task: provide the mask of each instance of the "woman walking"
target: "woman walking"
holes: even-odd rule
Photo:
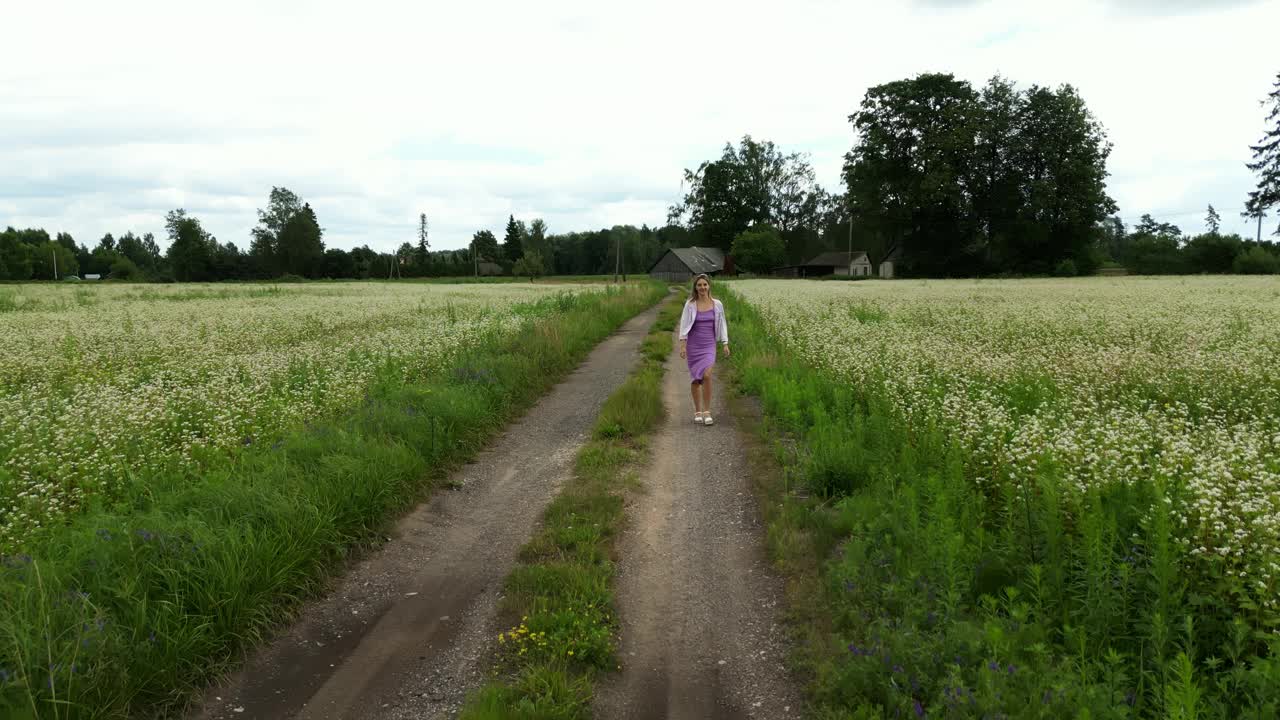
[[[691,393],[695,409],[694,423],[711,426],[714,421],[710,411],[712,392],[712,373],[716,358],[716,342],[723,344],[725,356],[729,356],[727,325],[723,304],[711,295],[709,276],[700,273],[694,279],[691,295],[684,307],[679,330],[680,354],[687,362],[691,378]]]

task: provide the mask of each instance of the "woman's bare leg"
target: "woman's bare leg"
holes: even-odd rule
[[[700,404],[699,383],[691,383],[691,393],[695,409],[695,414],[699,413],[703,410]]]
[[[702,390],[702,407],[705,412],[710,412],[712,392],[712,368],[707,368],[703,375]]]

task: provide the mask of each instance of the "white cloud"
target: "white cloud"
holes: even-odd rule
[[[69,231],[88,244],[105,232],[161,232],[164,212],[184,205],[221,239],[243,245],[271,186],[286,185],[314,205],[333,245],[390,248],[413,237],[418,212],[429,213],[436,247],[460,247],[480,227],[500,231],[508,214],[546,218],[554,232],[629,222],[659,224],[678,195],[681,170],[717,154],[724,142],[748,133],[811,154],[824,186],[838,187],[841,158],[854,139],[847,120],[868,86],[926,71],[950,71],[979,85],[997,71],[1023,84],[1076,84],[1114,142],[1112,191],[1126,215],[1197,212],[1212,201],[1230,226],[1252,178],[1242,164],[1262,129],[1261,99],[1278,69],[1267,45],[1280,13],[1273,4],[1240,3],[1226,10],[1135,12],[1137,3],[1056,4],[997,0],[950,8],[820,0],[793,3],[661,2],[620,6],[578,0],[528,3],[226,1],[196,9],[147,0],[106,3],[67,0],[6,7],[6,40],[0,52],[0,223]],[[1199,219],[1180,218],[1183,229],[1196,229]]]

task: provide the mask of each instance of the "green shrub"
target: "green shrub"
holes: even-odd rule
[[[1235,272],[1241,274],[1275,274],[1280,272],[1280,258],[1263,247],[1255,245],[1236,256],[1232,267]]]

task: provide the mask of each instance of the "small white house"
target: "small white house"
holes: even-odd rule
[[[873,271],[873,267],[866,252],[856,252],[850,262],[848,275],[855,276],[868,277],[872,275]]]

